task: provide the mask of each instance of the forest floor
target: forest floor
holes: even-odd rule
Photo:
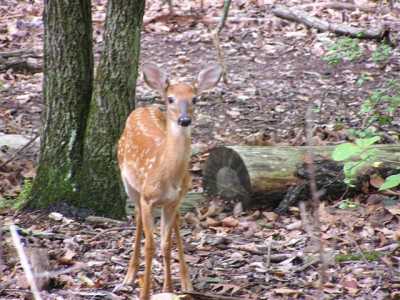
[[[351,139],[348,130],[363,130],[367,116],[361,112],[362,104],[379,89],[391,96],[400,96],[392,88],[400,77],[400,52],[398,47],[377,58],[378,42],[371,40],[359,40],[360,55],[354,60],[345,59],[336,65],[329,64],[329,45],[339,39],[334,34],[307,29],[303,26],[274,17],[271,11],[274,0],[233,1],[229,18],[221,34],[221,41],[228,70],[228,85],[220,83],[218,87],[201,98],[197,105],[193,137],[195,145],[203,156],[210,148],[220,144],[279,145],[305,145],[305,112],[311,104],[314,112],[314,143],[318,145],[335,144]],[[369,186],[366,193],[351,199],[351,205],[343,205],[343,199],[321,205],[321,239],[323,243],[326,280],[322,286],[318,284],[321,273],[318,253],[311,231],[302,225],[299,208],[292,208],[289,215],[278,215],[267,210],[234,211],[226,209],[213,200],[184,217],[182,233],[195,291],[247,299],[400,299],[400,231],[399,227],[400,215],[399,194],[385,195],[377,193],[373,186]],[[53,277],[48,288],[41,292],[44,299],[133,299],[140,287],[127,287],[113,294],[112,289],[124,279],[135,229],[131,221],[96,223],[47,212],[17,212],[3,207],[0,211],[1,227],[16,223],[21,229],[25,245],[37,250],[28,251],[48,254],[49,261],[37,265],[48,265]],[[155,0],[147,4],[142,40],[141,62],[150,61],[163,67],[173,78],[189,82],[195,79],[200,69],[217,60],[210,33],[218,24],[222,9],[221,1],[205,0],[204,12],[200,11],[199,1],[175,1],[175,16],[165,17],[168,7]],[[0,134],[23,136],[27,142],[38,134],[41,126],[40,116],[43,109],[42,72],[26,72],[10,69],[0,71]],[[0,54],[23,50],[34,53],[30,60],[42,64],[43,48],[42,1],[9,0],[0,4]],[[18,154],[14,148],[0,144],[0,198],[14,199],[35,175],[38,147],[37,140]],[[399,29],[399,7],[389,12],[385,4],[371,12],[324,8],[308,0],[294,0],[289,5],[306,8],[310,14],[337,23],[344,22],[365,28],[375,28],[383,21]],[[0,230],[0,299],[25,299],[32,298],[9,233]],[[99,57],[102,47],[102,35],[106,0],[95,0],[93,6],[95,56]],[[390,124],[378,126],[384,143],[399,142],[400,114],[396,111]],[[147,105],[156,95],[139,79],[137,83],[138,105]],[[160,291],[162,284],[162,258],[158,254],[154,260],[154,291]],[[197,183],[201,181],[201,159],[194,157]],[[179,289],[177,260],[173,264],[174,284]],[[383,111],[388,105],[383,101],[377,108]],[[1,165],[15,154],[14,158],[6,166]],[[368,1],[357,1],[363,5],[373,5]],[[39,259],[47,255],[30,255]]]

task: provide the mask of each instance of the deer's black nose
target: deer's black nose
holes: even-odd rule
[[[185,127],[189,126],[191,123],[191,118],[187,116],[181,116],[183,117],[179,117],[178,121],[178,125]]]

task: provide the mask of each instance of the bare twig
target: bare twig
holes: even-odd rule
[[[3,245],[2,247],[3,241],[3,231],[1,227],[0,228],[0,272],[4,272],[3,271],[5,268],[5,264],[3,258],[4,255],[3,250]]]
[[[30,141],[15,152],[13,156],[6,161],[0,165],[0,169],[6,166],[6,165],[14,160],[15,160],[16,157],[32,144],[36,141],[35,140],[39,137],[39,134],[36,134]]]
[[[19,227],[17,227],[18,233],[22,236],[29,236],[41,238],[56,239],[60,240],[64,240],[66,237],[65,235],[61,234],[54,233],[42,231],[34,231]],[[6,227],[2,228],[5,229]],[[1,226],[0,228],[1,230]]]
[[[220,23],[218,27],[218,34],[220,33],[225,25],[228,15],[230,6],[231,4],[231,0],[224,0],[223,16],[222,17],[220,21]]]
[[[222,15],[220,23],[217,29],[212,33],[212,37],[214,45],[217,51],[217,57],[220,65],[222,69],[222,74],[223,82],[228,85],[227,72],[227,68],[224,59],[224,55],[223,50],[220,45],[220,40],[219,35],[223,28],[224,28],[228,15],[231,2],[231,0],[225,0],[224,3],[223,15]]]
[[[227,70],[226,65],[224,61],[224,54],[220,44],[219,34],[217,30],[212,34],[212,36],[214,45],[217,50],[217,55],[218,61],[222,69],[222,78],[224,83],[227,84],[228,84],[227,74]]]
[[[35,277],[39,278],[44,277],[52,278],[56,277],[60,275],[67,274],[71,272],[85,269],[89,266],[88,265],[84,263],[76,263],[74,266],[56,271],[48,271],[36,274],[35,273]]]
[[[128,230],[133,230],[133,227],[130,227],[124,226],[122,227],[116,227],[104,230],[97,234],[92,238],[89,240],[88,241],[89,243],[94,241],[98,239],[101,236],[105,234],[113,231]]]
[[[10,225],[10,228],[9,228],[14,245],[16,249],[23,269],[28,282],[30,286],[31,291],[35,300],[42,300],[42,298],[36,284],[35,279],[30,266],[29,263],[28,259],[23,248],[20,238],[17,232],[17,227],[14,225]]]
[[[319,268],[320,282],[319,286],[321,295],[321,300],[324,292],[323,289],[323,285],[325,282],[327,277],[326,272],[327,267],[326,265],[326,261],[324,258],[324,250],[322,238],[320,216],[319,217],[320,200],[316,182],[316,176],[314,160],[314,154],[311,147],[309,147],[308,154],[308,161],[307,166],[310,180],[309,181],[312,200],[313,212],[313,226],[315,238],[315,242],[318,248],[319,258],[321,263]],[[314,120],[313,115],[312,106],[310,105],[307,110],[306,117],[306,140],[308,146],[312,146],[313,141],[312,136]]]
[[[267,243],[267,254],[266,267],[267,269],[270,268],[271,262],[271,252],[272,244],[271,240],[268,240]]]
[[[117,220],[105,217],[98,216],[94,216],[90,215],[91,216],[86,217],[85,221],[92,225],[100,225],[98,226],[111,225],[122,226],[126,223],[119,220]]]
[[[312,223],[307,212],[305,205],[303,201],[302,200],[299,204],[300,216],[301,218],[304,231],[307,233],[311,240],[315,240],[315,237],[312,225]]]

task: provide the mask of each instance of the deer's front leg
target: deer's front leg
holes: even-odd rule
[[[154,222],[152,214],[152,205],[146,202],[142,197],[141,202],[142,219],[145,238],[145,269],[144,282],[140,297],[141,300],[150,300],[151,279],[152,265],[152,260],[154,256],[155,248],[154,238],[153,234],[154,228]]]
[[[176,242],[178,250],[179,261],[180,267],[180,276],[182,288],[183,291],[192,291],[193,289],[192,284],[190,278],[189,271],[184,255],[184,248],[182,240],[180,233],[180,219],[179,210],[176,214],[176,220],[174,225],[174,229],[176,238]]]
[[[167,206],[164,206],[162,210],[161,221],[161,247],[163,256],[164,268],[164,277],[163,292],[172,292],[173,290],[172,286],[171,271],[171,239],[173,227],[175,223],[176,214],[177,208],[177,204],[175,203]]]

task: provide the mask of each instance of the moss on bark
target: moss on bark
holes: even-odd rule
[[[40,160],[37,175],[35,179],[30,197],[30,207],[42,208],[60,200],[69,201],[77,197],[80,185],[78,176],[83,154],[83,140],[92,91],[93,69],[91,14],[90,0],[81,0],[79,1],[47,1],[44,12],[44,81],[43,85],[45,108],[43,116],[43,125],[41,139]]]

